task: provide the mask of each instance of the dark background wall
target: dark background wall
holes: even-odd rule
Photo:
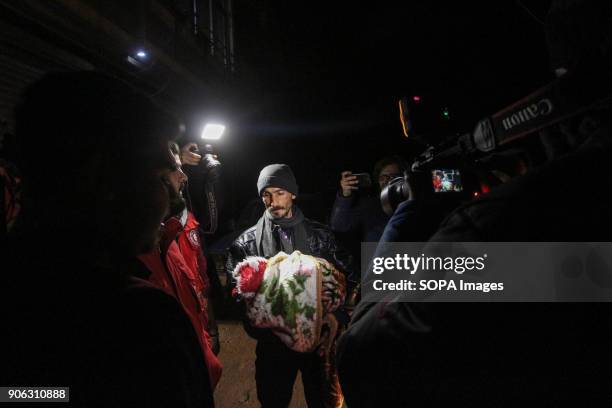
[[[550,80],[543,23],[550,1],[510,0],[486,3],[412,1],[403,3],[309,2],[288,2],[272,0],[133,0],[118,2],[94,0],[23,1],[0,1],[0,71],[0,116],[10,127],[10,112],[24,86],[46,71],[57,69],[102,69],[139,87],[181,118],[186,125],[185,140],[196,140],[204,122],[211,120],[224,122],[228,127],[227,136],[214,146],[224,164],[224,219],[235,218],[256,195],[255,184],[259,170],[268,163],[283,162],[293,166],[303,193],[315,193],[324,213],[331,204],[341,170],[370,171],[376,159],[393,152],[409,159],[424,146],[402,137],[397,104],[399,97],[421,95],[422,109],[435,119],[443,107],[448,108],[451,120],[439,124],[438,132],[452,134],[471,130],[477,120],[504,107]],[[146,48],[151,58],[136,65],[126,61],[140,47]]]
[[[477,120],[499,110],[552,79],[549,69],[543,22],[549,2],[523,1],[503,1],[484,3],[414,1],[401,3],[311,2],[260,1],[241,2],[235,13],[237,51],[248,70],[240,73],[250,85],[240,106],[240,131],[224,142],[231,168],[233,196],[239,204],[256,195],[255,183],[259,169],[269,162],[286,162],[293,167],[304,192],[323,192],[332,199],[341,170],[370,171],[376,159],[391,153],[411,157],[424,146],[405,139],[401,133],[397,103],[401,96],[421,95],[423,109],[437,113],[447,106],[452,120],[443,125],[450,134],[472,130]]]

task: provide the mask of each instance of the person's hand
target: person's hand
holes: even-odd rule
[[[196,143],[191,142],[185,145],[181,148],[181,161],[183,165],[190,165],[194,166],[198,165],[202,158],[202,157],[198,152],[198,147]]]
[[[341,173],[340,187],[341,185],[342,195],[345,197],[349,197],[352,193],[353,190],[358,190],[358,187],[356,185],[358,182],[356,176],[353,176],[351,171],[345,171]]]

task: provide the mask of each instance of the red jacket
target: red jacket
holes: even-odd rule
[[[198,229],[199,224],[192,213],[188,212],[187,220],[185,226],[179,231],[177,241],[181,253],[190,270],[199,275],[204,286],[205,295],[208,300],[210,293],[210,283],[206,270],[207,266],[206,259],[203,255],[200,236]],[[195,275],[190,278],[196,280],[198,280]]]
[[[200,255],[194,254],[199,245],[191,245],[187,242],[189,238],[184,232],[179,220],[173,217],[167,221],[164,227],[159,248],[148,254],[139,256],[140,260],[145,264],[152,273],[148,280],[152,283],[177,298],[194,326],[206,360],[212,387],[214,389],[220,378],[222,370],[222,365],[211,349],[210,338],[207,332],[208,324],[207,298],[208,286],[202,279],[198,270],[191,269],[197,264],[200,268],[205,266],[204,258],[199,249]],[[199,238],[193,243],[200,243]],[[180,250],[185,247],[185,252]]]

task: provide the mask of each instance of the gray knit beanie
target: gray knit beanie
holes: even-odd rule
[[[281,188],[295,195],[298,193],[298,186],[294,175],[290,167],[284,164],[271,164],[262,169],[259,175],[257,185],[259,196],[261,196],[265,188],[272,187]]]

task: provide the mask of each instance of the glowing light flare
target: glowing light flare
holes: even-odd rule
[[[222,136],[225,130],[225,126],[220,124],[206,124],[201,134],[201,138],[204,140],[219,140]]]

